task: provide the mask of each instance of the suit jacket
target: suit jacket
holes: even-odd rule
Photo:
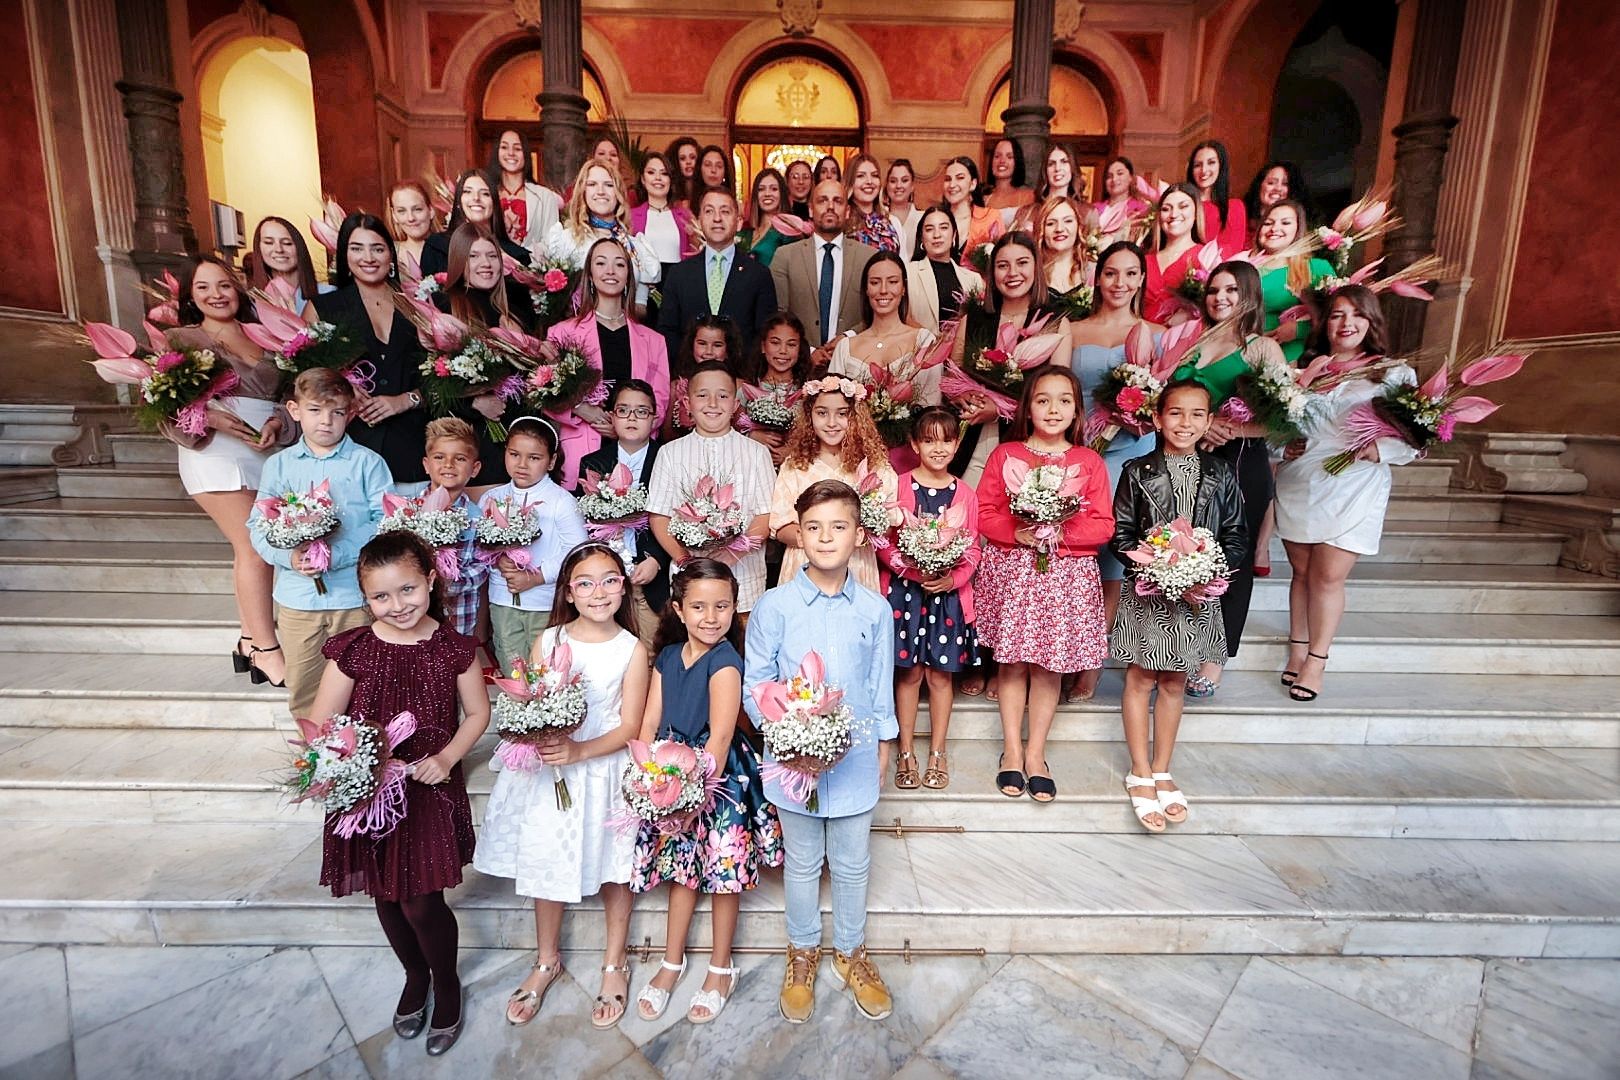
[[[733,265],[724,289],[718,314],[728,317],[737,325],[744,356],[753,356],[764,322],[778,310],[778,298],[772,272],[739,247],[735,251]],[[658,317],[659,329],[668,343],[668,354],[672,359],[677,356],[688,324],[699,315],[709,313],[705,249],[672,267],[661,287],[662,299]]]
[[[632,320],[628,323],[631,355],[631,377],[644,380],[653,385],[657,414],[652,431],[660,430],[668,410],[670,380],[668,359],[663,338],[650,328]],[[560,443],[563,453],[564,488],[572,489],[581,472],[581,462],[604,442],[601,435],[571,411],[565,414],[547,413],[560,427]],[[593,315],[556,324],[547,331],[547,339],[554,342],[577,341],[588,360],[600,371],[602,365],[599,326]]]
[[[669,574],[670,556],[655,539],[649,526],[635,532],[635,545],[638,558],[650,556],[658,561],[659,572],[650,583],[641,587],[648,604],[655,612],[661,612],[667,601],[669,590]],[[589,470],[605,476],[619,463],[616,440],[604,439],[599,448],[586,456],[581,462],[579,474],[582,479]],[[635,479],[642,484],[648,484],[660,444],[656,441],[649,443],[641,472]],[[576,488],[576,495],[584,489]]]
[[[910,321],[938,333],[940,324],[940,299],[937,281],[928,260],[924,259],[907,263],[907,296]],[[977,271],[952,263],[962,292],[970,294],[984,291],[984,281]]]
[[[819,278],[817,256],[824,242],[818,235],[811,235],[803,241],[780,248],[773,259],[771,270],[780,309],[791,312],[802,321],[813,349],[823,342],[819,305]],[[861,281],[866,264],[877,250],[846,236],[843,241],[843,264],[837,325],[825,338],[830,339],[848,330],[859,328],[861,316]]]

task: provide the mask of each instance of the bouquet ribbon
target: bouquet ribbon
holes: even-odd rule
[[[341,838],[348,839],[359,833],[379,838],[392,832],[406,812],[405,780],[410,776],[410,766],[395,757],[384,764],[379,777],[377,788],[365,804],[338,816],[334,822],[334,832]],[[392,751],[417,731],[417,722],[413,714],[405,712],[395,717],[385,728],[388,749]]]
[[[363,359],[342,370],[343,377],[358,391],[366,395],[371,395],[375,393],[375,383],[376,369],[372,363]]]
[[[773,761],[764,764],[761,774],[762,781],[766,783],[774,781],[778,783],[787,799],[802,805],[807,804],[816,787],[818,775],[801,771]]]
[[[501,760],[503,766],[523,772],[532,772],[543,763],[537,745],[529,742],[515,742],[503,739],[498,744],[494,755]]]
[[[187,435],[199,438],[208,432],[206,415],[208,404],[214,398],[226,395],[238,385],[239,378],[234,370],[227,370],[215,379],[206,387],[198,398],[180,409],[175,416],[176,426]]]
[[[331,557],[331,551],[329,546],[324,540],[317,540],[312,542],[307,546],[304,558],[305,566],[316,572],[313,579],[318,595],[325,595],[326,589],[321,574],[330,569]]]
[[[586,521],[585,530],[588,536],[595,540],[610,541],[626,530],[640,530],[646,528],[649,520],[648,515],[643,513],[619,520],[596,522]]]
[[[461,577],[461,570],[459,554],[456,548],[452,546],[443,546],[435,549],[435,568],[441,577],[450,581],[459,581]]]

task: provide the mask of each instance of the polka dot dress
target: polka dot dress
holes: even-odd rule
[[[977,664],[978,642],[973,626],[965,620],[960,596],[955,590],[931,595],[918,583],[895,574],[890,577],[889,599],[895,618],[896,666],[906,668],[920,664],[938,670],[956,672]],[[950,506],[955,495],[956,481],[942,489],[930,488],[911,480],[918,515],[938,515]]]

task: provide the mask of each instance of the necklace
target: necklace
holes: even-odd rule
[[[524,193],[525,184],[521,179],[516,188],[507,188],[503,178],[501,186],[503,195],[511,198],[515,198]]]
[[[596,317],[599,324],[608,329],[615,330],[625,325],[627,318],[623,313],[613,317],[605,316],[598,310]]]

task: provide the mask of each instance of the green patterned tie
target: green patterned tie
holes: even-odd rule
[[[718,315],[724,291],[724,259],[719,253],[711,254],[711,260],[707,283],[708,300],[711,313]]]

